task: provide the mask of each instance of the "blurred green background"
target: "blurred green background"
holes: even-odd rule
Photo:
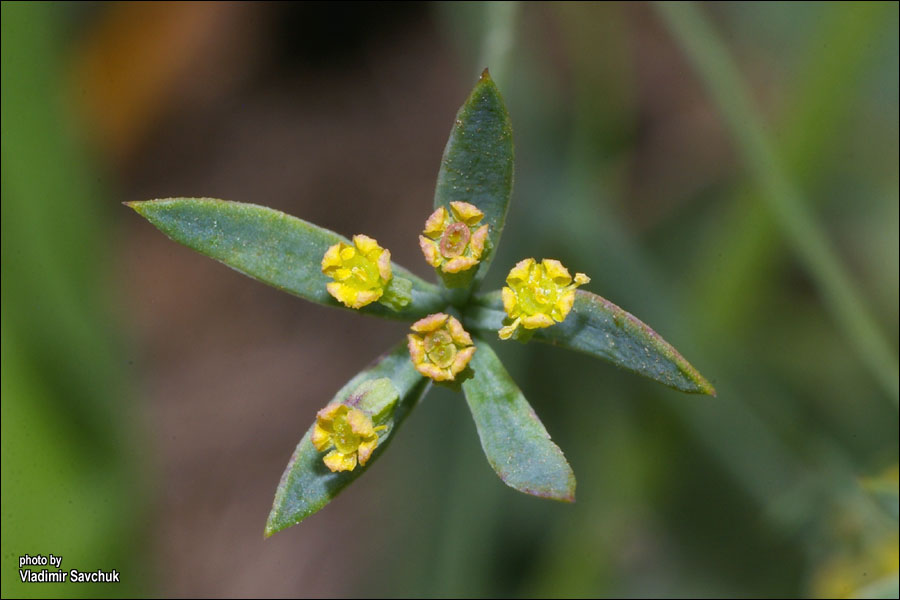
[[[777,3],[655,7],[649,4],[139,3],[2,3],[2,596],[798,596],[897,595],[898,144],[898,5],[894,3]],[[718,399],[680,394],[583,356],[536,345],[497,344],[499,353],[577,473],[578,503],[570,506],[529,498],[506,488],[486,465],[466,406],[457,395],[433,391],[410,418],[381,462],[320,514],[266,541],[261,534],[279,476],[312,416],[344,382],[403,335],[405,327],[304,303],[252,281],[169,241],[119,203],[170,196],[208,196],[272,206],[347,235],[365,231],[419,275],[430,276],[415,241],[431,203],[440,157],[455,113],[487,62],[507,101],[516,135],[516,186],[506,231],[487,285],[494,288],[521,256],[551,256],[592,277],[591,288],[656,328],[717,386]],[[20,554],[63,555],[63,568],[120,570],[118,585],[20,584]]]

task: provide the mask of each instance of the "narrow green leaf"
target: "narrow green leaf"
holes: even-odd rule
[[[411,362],[405,341],[380,359],[371,367],[361,372],[348,382],[335,396],[333,401],[345,402],[352,393],[360,393],[360,385],[378,395],[370,399],[362,397],[360,407],[365,410],[368,403],[369,412],[376,413],[375,421],[380,421],[378,413],[382,411],[384,400],[381,382],[372,381],[387,377],[400,395],[391,414],[381,421],[388,429],[380,433],[378,446],[365,466],[357,466],[353,471],[331,472],[323,463],[324,453],[316,450],[311,440],[314,423],[299,442],[279,484],[265,530],[266,537],[300,522],[322,508],[342,490],[363,473],[377,460],[391,440],[398,427],[427,390],[429,380],[418,374]]]
[[[534,330],[534,340],[587,353],[684,392],[716,395],[713,386],[704,378],[667,342],[648,326],[629,313],[604,298],[586,291],[577,290],[572,311],[563,322],[547,328]],[[505,313],[499,291],[477,297],[471,309],[466,312],[465,326],[479,331],[496,333],[504,324]]]
[[[172,239],[257,280],[310,301],[329,306],[347,308],[327,293],[326,284],[333,280],[321,273],[321,261],[327,249],[338,242],[348,243],[347,239],[337,234],[276,210],[255,205],[203,198],[173,198],[127,204]],[[394,278],[404,278],[412,281],[412,301],[397,313],[376,302],[364,307],[358,312],[396,319],[419,318],[442,308],[445,304],[437,287],[417,277],[399,265],[392,263]]]
[[[444,152],[436,186],[434,208],[443,207],[449,210],[451,201],[467,202],[476,206],[485,214],[483,222],[489,225],[489,249],[483,258],[476,276],[477,281],[483,278],[499,241],[505,223],[513,182],[513,143],[510,119],[499,91],[486,68],[471,94],[459,111]]]
[[[561,450],[552,440],[535,413],[490,346],[480,339],[476,341],[477,349],[471,361],[472,377],[463,381],[462,387],[475,422],[484,452],[493,469],[507,485],[526,494],[569,502],[574,502],[575,477]]]

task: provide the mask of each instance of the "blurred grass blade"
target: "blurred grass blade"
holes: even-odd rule
[[[510,119],[498,90],[486,68],[471,94],[458,113],[443,155],[435,192],[434,208],[444,207],[449,210],[451,201],[468,202],[478,207],[485,215],[483,223],[490,225],[489,238],[492,248],[483,259],[475,278],[480,281],[485,275],[499,241],[505,223],[513,182],[513,143]]]
[[[898,592],[900,592],[900,575],[893,573],[882,578],[854,592],[851,598],[886,599],[894,599],[898,598]]]
[[[843,146],[847,127],[867,89],[861,84],[879,54],[880,40],[893,28],[896,32],[897,6],[889,3],[838,3],[822,4],[822,14],[814,28],[815,32],[805,44],[791,100],[774,125],[778,132],[779,154],[793,181],[803,190],[819,190],[834,172],[834,150]],[[759,305],[759,296],[771,292],[769,285],[777,276],[777,269],[784,254],[783,245],[777,242],[777,227],[759,187],[747,183],[739,189],[731,201],[730,213],[717,223],[714,233],[703,241],[707,250],[698,254],[704,259],[693,269],[697,284],[691,286],[694,307],[704,316],[698,321],[710,335],[729,335],[747,321],[745,316]],[[812,205],[821,204],[828,194],[808,193],[804,198]],[[708,277],[714,268],[717,277]]]
[[[399,399],[391,415],[386,422],[388,429],[381,435],[378,446],[365,466],[358,466],[352,471],[332,472],[323,464],[323,454],[314,448],[311,439],[314,424],[310,427],[297,446],[279,484],[265,530],[266,537],[298,523],[322,508],[350,483],[370,468],[372,463],[377,460],[391,440],[396,430],[427,389],[428,380],[419,375],[410,360],[405,341],[370,367],[361,372],[348,382],[335,396],[333,401],[343,401],[363,383],[374,379],[389,378],[399,393]]]
[[[484,27],[479,67],[487,65],[491,70],[492,78],[500,85],[504,85],[508,82],[507,75],[510,61],[515,44],[516,25],[521,8],[519,2],[500,0],[482,3],[482,19],[484,23]]]
[[[605,299],[589,292],[577,290],[573,310],[563,322],[547,328],[534,330],[534,340],[587,353],[681,391],[715,395],[715,389],[675,349],[648,326],[629,313]],[[503,324],[505,315],[499,291],[477,297],[477,304],[468,312],[465,325],[478,331],[496,333]]]
[[[877,504],[889,515],[896,521],[900,516],[900,470],[896,464],[877,476],[865,478],[861,481],[863,487]]]
[[[349,240],[337,234],[276,210],[256,205],[203,198],[173,198],[127,204],[172,239],[257,280],[310,301],[329,306],[346,308],[326,291],[326,284],[332,280],[321,272],[321,262],[324,254],[331,245]],[[413,285],[411,302],[397,313],[376,302],[364,307],[359,312],[397,319],[419,318],[441,309],[444,304],[437,287],[417,277],[402,267],[392,262],[393,275],[409,279]]]
[[[112,242],[115,236],[104,169],[97,164],[72,107],[67,68],[71,65],[73,40],[83,38],[81,26],[73,26],[71,7],[42,3],[4,3],[0,4],[0,91],[0,164],[0,258],[0,475],[3,510],[0,516],[0,598],[59,598],[143,597],[155,594],[151,531],[158,523],[153,499],[159,482],[147,427],[137,419],[143,412],[134,395],[134,349],[123,343],[122,314],[113,309]],[[121,583],[75,582],[31,583],[20,578],[20,556],[51,553],[66,557],[64,568],[117,570],[122,574]],[[47,568],[29,567],[35,573]]]
[[[897,358],[893,347],[872,315],[822,229],[808,208],[808,204],[790,179],[766,131],[761,117],[751,102],[751,97],[728,50],[700,9],[691,2],[658,3],[654,6],[706,87],[729,129],[737,150],[761,192],[760,197],[767,205],[784,236],[812,278],[826,306],[861,360],[897,407],[900,396],[900,381]]]
[[[471,361],[472,377],[463,381],[462,387],[474,419],[484,452],[493,469],[507,485],[526,494],[569,502],[574,502],[575,477],[561,450],[553,441],[531,407],[490,346],[482,340],[476,340],[477,349]]]

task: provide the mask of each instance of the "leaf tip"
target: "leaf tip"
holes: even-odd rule
[[[573,472],[571,472],[571,466],[570,469],[570,473],[569,484],[566,490],[566,493],[559,497],[558,500],[562,502],[570,504],[574,504],[576,501],[575,490],[576,492],[576,480]]]
[[[275,533],[280,530],[276,526],[274,522],[275,512],[274,506],[267,519],[264,530],[264,539],[268,539]]]
[[[570,504],[575,503],[576,478],[573,471],[557,446],[553,444],[565,463],[566,479],[565,483],[559,482],[542,485],[529,485],[511,476],[509,472],[504,472],[491,463],[503,483],[512,488],[522,493],[539,498]]]
[[[509,486],[528,495],[544,499],[552,500],[568,504],[574,504],[576,500],[575,493],[575,483],[573,478],[570,485],[565,489],[532,489],[520,488],[513,486]]]
[[[575,492],[576,482],[574,477],[574,473],[571,473],[571,477],[565,490],[560,490],[561,493],[547,494],[545,498],[568,504],[574,504],[576,500]]]
[[[274,507],[273,509],[268,517],[264,530],[264,539],[268,539],[273,535],[281,531],[291,525],[285,525],[284,522],[279,519],[279,515]]]
[[[712,384],[695,370],[694,371],[691,378],[697,387],[695,393],[697,393],[714,397],[717,397],[717,392]]]
[[[141,208],[143,202],[139,201],[125,201],[121,204],[132,209],[142,215]]]
[[[492,81],[488,67],[485,67],[482,72],[480,78],[480,82],[485,82]]]

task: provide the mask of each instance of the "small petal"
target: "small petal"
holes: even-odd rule
[[[575,297],[575,289],[570,289],[562,294],[562,295],[558,300],[552,311],[551,316],[558,322],[563,322],[573,306]]]
[[[478,260],[474,258],[461,256],[453,259],[443,264],[441,268],[445,273],[458,273],[469,269],[479,263]]]
[[[348,425],[349,423],[352,432],[361,437],[366,438],[376,435],[375,433],[371,418],[361,411],[361,410],[353,408],[348,411],[346,418]]]
[[[476,350],[476,346],[470,346],[458,352],[450,369],[453,376],[455,376],[466,368]]]
[[[330,404],[317,412],[317,419],[327,422],[332,421],[346,411],[346,407],[339,403],[337,402]]]
[[[376,289],[378,290],[362,291],[357,292],[354,301],[349,306],[356,309],[361,308],[377,300],[383,295],[383,289]]]
[[[353,240],[354,244],[361,253],[367,256],[372,252],[376,251],[380,248],[376,240],[368,236],[361,234],[353,236]]]
[[[371,456],[378,444],[378,437],[372,439],[361,443],[358,449],[358,460],[360,465],[364,466]]]
[[[412,334],[408,334],[408,347],[411,358],[414,364],[422,363],[425,359],[425,352],[423,340],[419,337]]]
[[[411,327],[412,330],[421,333],[426,333],[437,330],[439,328],[446,322],[450,315],[443,313],[437,313],[428,316],[415,322]]]
[[[578,286],[586,284],[591,281],[590,277],[589,277],[583,273],[577,273],[574,279],[576,285]]]
[[[416,334],[407,334],[407,344],[410,357],[414,364],[417,364],[425,361],[426,357],[426,353],[424,345],[424,341],[422,337]]]
[[[355,300],[355,291],[348,287],[344,284],[339,282],[331,282],[326,285],[326,289],[330,295],[347,306],[351,306]]]
[[[465,331],[461,323],[454,317],[450,316],[447,323],[447,328],[453,341],[460,346],[467,346],[472,345],[473,342],[469,333]]]
[[[317,422],[314,427],[313,433],[311,439],[312,442],[317,451],[323,451],[327,449],[332,445],[331,438],[331,432],[327,431]]]
[[[518,317],[509,325],[501,328],[498,332],[500,339],[505,340],[509,339],[515,332],[517,328],[520,323],[520,319]]]
[[[464,202],[454,201],[456,202],[450,202],[451,210],[457,221],[463,222],[469,225],[474,225],[483,218],[484,213],[472,204]]]
[[[424,235],[437,240],[441,235],[447,224],[447,212],[444,207],[440,207],[433,212],[427,219],[425,224]]]
[[[345,471],[351,471],[356,467],[357,461],[357,457],[356,453],[345,454],[341,453],[336,450],[333,450],[323,458],[323,462],[332,472]]]
[[[549,316],[543,313],[539,313],[534,315],[521,316],[521,324],[527,329],[534,329],[552,326],[554,323],[553,319]]]
[[[340,255],[340,259],[343,261],[348,261],[352,259],[356,254],[355,248],[348,246],[344,244],[341,244]]]
[[[437,381],[444,381],[452,378],[449,372],[434,365],[429,363],[424,363],[415,365],[415,368],[423,375]]]
[[[472,257],[478,259],[480,258],[483,252],[489,229],[488,225],[484,225],[473,233],[469,245],[472,253]]]
[[[426,261],[429,264],[434,267],[439,267],[442,261],[442,258],[437,247],[436,243],[430,240],[427,237],[419,235],[419,240],[420,246]]]
[[[340,252],[342,244],[338,243],[329,247],[322,259],[322,272],[327,275],[330,275],[329,270],[333,270],[341,266]]]
[[[339,282],[345,281],[351,277],[353,273],[351,269],[341,266],[330,270],[332,271],[329,275]]]
[[[553,259],[544,259],[541,263],[546,273],[546,275],[559,285],[568,285],[572,280],[571,276],[567,269],[562,264],[560,261]]]
[[[380,277],[385,282],[390,281],[392,277],[391,260],[391,252],[384,248],[377,260],[377,264]]]
[[[515,293],[510,287],[503,287],[501,291],[502,299],[504,308],[507,314],[511,318],[515,318],[516,314],[515,314],[517,303],[517,298]]]
[[[515,284],[518,283],[527,281],[530,270],[536,261],[532,258],[527,258],[517,263],[512,269],[508,275],[506,280],[509,285],[515,287]]]

